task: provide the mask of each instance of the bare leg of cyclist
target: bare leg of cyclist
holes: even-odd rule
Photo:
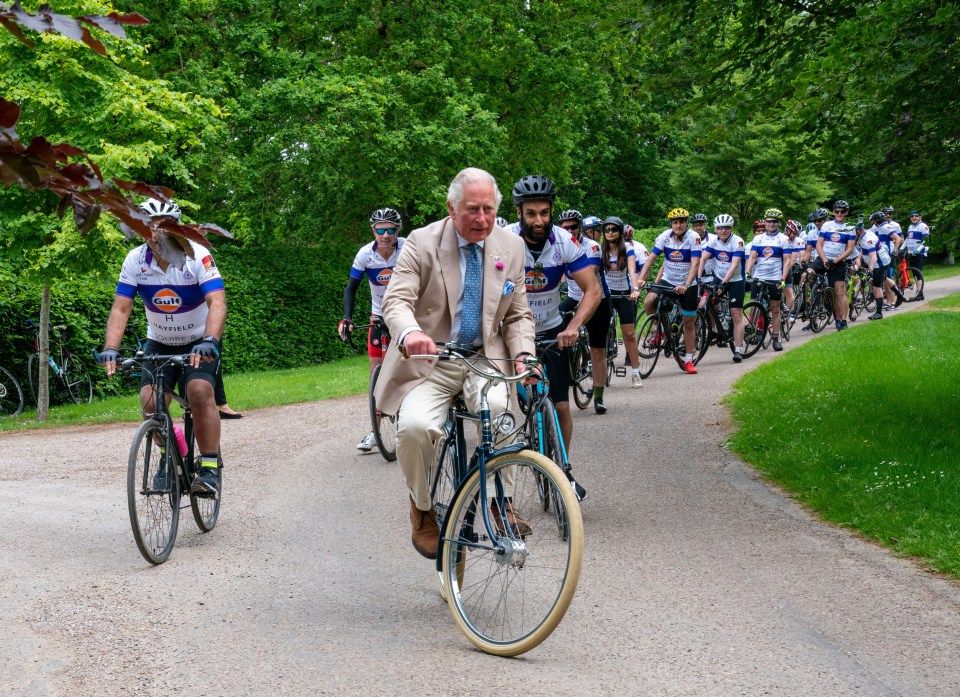
[[[734,343],[735,348],[742,353],[744,348],[745,328],[743,309],[739,308],[731,308],[730,311],[733,327]]]
[[[193,379],[187,385],[187,398],[191,407],[195,428],[197,444],[202,454],[214,454],[219,452],[221,423],[216,407],[213,391],[213,385],[205,380]]]
[[[635,369],[639,368],[639,357],[637,339],[634,324],[621,324],[621,329],[623,340],[629,359],[631,367]]]
[[[685,314],[682,318],[682,327],[686,352],[686,358],[692,361],[692,357],[696,350],[695,333],[695,316]]]
[[[561,434],[564,440],[564,445],[569,453],[572,436],[573,426],[569,401],[556,402],[555,406],[561,430]]]
[[[845,281],[839,281],[834,284],[834,316],[836,322],[842,322],[848,317],[849,311],[849,305],[846,290],[847,290]]]

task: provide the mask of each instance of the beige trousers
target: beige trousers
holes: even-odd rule
[[[426,379],[406,395],[398,411],[397,420],[397,458],[411,496],[419,510],[428,510],[433,506],[427,474],[435,455],[435,441],[443,435],[443,426],[450,406],[456,396],[462,392],[467,408],[472,412],[479,412],[481,389],[487,381],[473,373],[460,361],[439,361]],[[507,384],[501,382],[493,385],[487,393],[492,419],[506,410],[509,404]],[[509,489],[512,482],[505,482]]]

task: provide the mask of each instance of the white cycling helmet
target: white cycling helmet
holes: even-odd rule
[[[140,204],[139,208],[151,217],[158,217],[167,216],[172,217],[179,222],[181,218],[181,211],[178,205],[172,201],[165,202],[150,198]]]
[[[502,228],[506,228],[509,224],[505,218],[501,217],[496,217],[495,221],[495,225]]]
[[[714,220],[714,228],[719,227],[734,227],[734,219],[731,215],[723,213],[717,216]]]

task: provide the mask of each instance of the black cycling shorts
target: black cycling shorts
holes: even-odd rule
[[[687,286],[687,292],[680,296],[680,302],[681,310],[686,313],[695,314],[699,304],[699,293],[696,285]],[[670,283],[670,281],[662,280],[663,284],[676,288],[677,284]]]
[[[605,348],[607,334],[609,330],[610,319],[612,310],[609,298],[603,297],[592,315],[584,325],[588,331],[589,344],[590,348]],[[562,313],[574,312],[578,305],[578,301],[568,297],[561,304],[560,309]],[[564,327],[569,323],[565,320]]]
[[[769,286],[767,291],[769,299],[779,301],[782,296],[782,290],[777,284],[777,287]],[[751,294],[753,300],[759,300],[762,292],[762,285],[756,280],[752,283]],[[768,281],[768,283],[772,283],[772,281]]]
[[[828,281],[832,285],[841,282],[846,282],[848,279],[848,271],[846,263],[842,262],[836,265],[830,270],[826,272]],[[818,273],[823,273],[826,268],[822,260],[819,258],[812,263],[811,267]]]
[[[554,404],[569,401],[570,371],[568,349],[559,349],[555,344],[545,351],[545,355],[541,357],[549,384],[549,395]],[[555,339],[563,329],[565,325],[560,326],[537,333],[537,338]]]
[[[734,281],[732,280],[726,284],[727,286],[726,296],[729,300],[729,307],[735,309],[742,309],[744,304],[745,294],[745,282],[741,280]]]
[[[621,325],[627,324],[628,325],[636,323],[636,317],[637,311],[636,302],[630,299],[629,292],[622,292],[612,291],[610,299],[614,310],[617,314]]]
[[[887,269],[888,267],[878,263],[871,272],[872,276],[872,287],[878,288],[882,288],[884,284],[884,281],[887,277]]]
[[[185,396],[186,383],[198,379],[208,382],[214,387],[220,364],[220,358],[209,361],[202,361],[197,369],[185,364],[182,369],[175,366],[169,365],[164,367],[164,390],[169,391],[178,386],[181,395]],[[145,354],[176,355],[189,354],[195,345],[201,343],[202,339],[183,346],[172,346],[148,339],[143,350]],[[156,370],[156,364],[148,362],[143,364],[141,376],[141,387],[153,384],[153,377]]]

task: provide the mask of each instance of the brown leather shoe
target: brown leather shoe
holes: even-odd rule
[[[511,536],[523,538],[532,533],[532,529],[527,521],[521,518],[514,510],[511,502],[505,502],[504,506],[506,519],[511,528]],[[504,534],[505,532],[499,508],[494,501],[491,506],[491,512],[494,523],[499,534]]]
[[[428,559],[436,559],[439,545],[440,533],[433,509],[426,511],[419,511],[411,497],[410,502],[410,516],[412,527],[412,543],[417,552]]]

